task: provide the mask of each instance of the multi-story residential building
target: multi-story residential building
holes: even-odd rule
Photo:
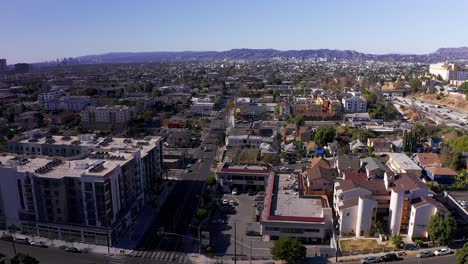
[[[57,97],[53,99],[45,100],[44,103],[44,110],[49,111],[80,111],[89,106],[93,104],[93,99],[89,96],[64,96],[60,97]]]
[[[45,101],[48,101],[54,99],[63,94],[63,90],[60,89],[52,91],[43,93],[42,93],[38,95],[38,99],[39,103],[44,104]],[[55,107],[55,104],[50,104],[52,105],[48,105],[48,107]]]
[[[190,107],[190,112],[194,114],[206,116],[204,115],[211,115],[213,110],[214,110],[214,103],[212,102],[196,101],[198,102],[193,102]]]
[[[162,174],[161,138],[153,138],[146,140],[137,140],[125,139],[107,142],[112,148],[96,151],[84,158],[73,160],[66,160],[47,158],[38,158],[26,159],[20,156],[0,156],[0,215],[2,228],[13,225],[21,229],[23,233],[54,239],[68,240],[105,245],[109,242],[111,246],[115,244],[117,239],[130,228],[141,210],[148,204],[152,197],[152,191]]]
[[[437,63],[435,64],[430,64],[429,71],[429,73],[438,76],[440,75],[443,80],[448,81],[453,81],[451,80],[460,81],[464,81],[468,80],[468,68],[461,67],[455,64],[451,63]]]
[[[298,98],[296,103],[293,106],[293,114],[296,116],[302,116],[307,119],[331,119],[336,118],[341,116],[341,103],[337,100],[329,100],[320,97],[313,101],[312,98]]]
[[[329,244],[332,236],[333,220],[332,213],[332,209],[329,205],[327,196],[323,195],[306,195],[300,190],[296,190],[292,183],[297,180],[297,176],[293,176],[285,174],[275,174],[273,173],[268,182],[268,187],[266,193],[265,205],[260,222],[261,228],[261,233],[265,240],[275,240],[281,237],[299,237],[304,239],[306,243],[319,244]]]
[[[421,176],[422,170],[418,165],[405,154],[403,153],[389,153],[388,156],[389,158],[386,164],[394,173],[409,173],[413,174],[417,176]]]
[[[219,183],[225,192],[229,192],[236,188],[241,192],[245,192],[252,191],[256,192],[260,191],[264,191],[267,184],[268,179],[272,173],[269,165],[263,164],[245,164],[247,163],[239,164],[227,162],[224,162],[217,171],[217,178]]]
[[[81,119],[83,126],[87,129],[101,130],[118,129],[123,129],[128,122],[136,117],[135,107],[123,105],[115,105],[113,106],[89,107],[81,112]]]
[[[363,97],[359,96],[352,96],[350,97],[344,97],[342,100],[343,107],[343,111],[346,113],[358,113],[367,112],[367,102]]]
[[[445,212],[446,210],[442,205],[432,198],[433,194],[419,178],[412,174],[398,174],[394,176],[388,176],[385,174],[384,180],[340,180],[335,182],[334,205],[338,220],[340,232],[342,234],[352,234],[357,237],[366,236],[377,221],[388,222],[388,230],[392,235],[399,234],[408,234],[409,237],[418,236],[423,236],[427,237],[427,225],[429,218],[439,210]]]

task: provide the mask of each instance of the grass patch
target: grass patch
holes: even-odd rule
[[[389,252],[389,249],[394,247],[393,243],[390,241],[386,242],[385,244],[379,245],[376,240],[372,239],[358,239],[356,240],[353,239],[349,240],[341,240],[340,242],[341,250],[344,252],[350,252],[348,253],[375,251],[384,251],[384,249]]]

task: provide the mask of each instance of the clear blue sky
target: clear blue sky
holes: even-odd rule
[[[254,0],[72,0],[0,0],[0,58],[5,57],[9,64],[19,62],[35,62],[59,58],[122,51],[228,50],[234,48],[272,48],[281,50],[326,48],[335,49],[349,49],[371,53],[429,53],[440,47],[451,47],[468,46],[468,29],[465,22],[468,8],[468,1],[459,0]]]

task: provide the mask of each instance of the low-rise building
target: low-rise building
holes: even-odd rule
[[[305,242],[311,244],[325,244],[329,245],[332,234],[333,223],[332,210],[325,195],[304,195],[302,191],[296,191],[290,184],[298,176],[293,176],[286,174],[272,174],[268,182],[268,187],[266,192],[265,207],[263,211],[260,223],[261,227],[261,233],[265,240],[275,240],[281,237],[295,237],[304,239]]]
[[[58,97],[44,101],[44,110],[49,111],[80,111],[94,103],[93,99],[89,96],[61,96],[63,97]]]
[[[342,99],[343,108],[343,112],[348,113],[360,113],[367,112],[367,102],[363,97],[359,96],[352,96],[350,97],[346,97]]]
[[[239,164],[227,162],[224,162],[219,168],[216,173],[218,181],[224,192],[230,192],[236,187],[238,191],[243,192],[254,191],[252,192],[264,191],[268,181],[268,179],[272,173],[269,165],[265,164],[247,164],[245,163]]]
[[[421,176],[422,170],[418,165],[405,154],[403,153],[389,153],[388,156],[388,160],[386,164],[394,173],[409,173],[413,174],[417,176]]]

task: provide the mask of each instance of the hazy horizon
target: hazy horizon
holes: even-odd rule
[[[164,1],[143,0],[138,2],[118,1],[91,1],[67,2],[56,0],[33,1],[33,0],[1,2],[0,7],[4,11],[3,20],[10,23],[1,30],[4,40],[0,46],[0,58],[6,58],[9,63],[50,61],[59,58],[122,52],[222,51],[242,48],[288,50],[324,49],[351,50],[371,54],[425,54],[433,52],[440,48],[468,46],[465,29],[461,26],[446,26],[451,21],[458,25],[468,7],[468,2],[431,0],[427,1],[419,0],[408,2],[402,0],[310,1],[300,0],[286,1],[272,0],[222,2],[213,0],[191,1],[184,0]]]

